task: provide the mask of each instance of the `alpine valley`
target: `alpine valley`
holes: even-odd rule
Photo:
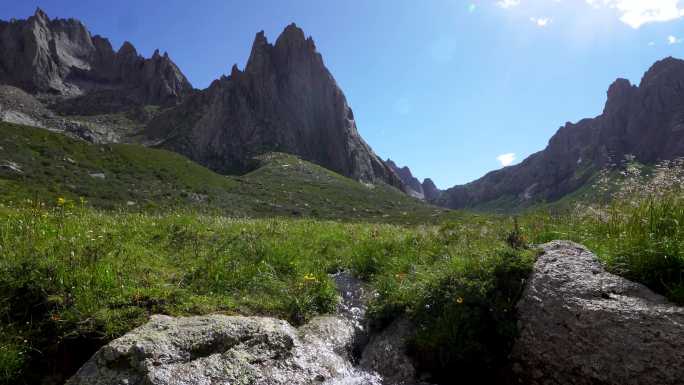
[[[76,19],[53,19],[39,8],[27,19],[0,20],[0,385],[448,385],[452,384],[611,385],[681,385],[684,374],[684,100],[684,61],[669,57],[654,63],[637,86],[622,78],[610,85],[602,114],[562,126],[543,149],[518,164],[493,171],[468,184],[441,189],[429,178],[418,180],[408,166],[378,156],[359,133],[357,118],[312,38],[292,22],[271,42],[263,31],[256,33],[244,69],[234,65],[202,90],[194,87],[169,53],[157,50],[146,58],[127,40],[117,48]],[[273,9],[258,10],[232,1],[232,18],[272,15]],[[177,2],[163,11],[182,9],[190,15],[207,4]],[[586,2],[613,10],[643,2]],[[518,1],[490,2],[499,13],[523,5]],[[298,8],[285,0],[272,2],[275,9]],[[546,28],[552,19],[532,19],[534,28]],[[478,2],[472,2],[467,14],[480,17]],[[138,12],[127,0],[110,4]],[[368,16],[360,5],[353,16]]]

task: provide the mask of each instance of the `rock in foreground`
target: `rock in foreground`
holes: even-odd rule
[[[379,378],[374,375],[358,371],[352,367],[349,354],[355,331],[352,324],[339,317],[321,317],[298,329],[284,321],[268,318],[214,315],[201,317],[175,318],[164,316],[153,316],[149,323],[110,343],[93,356],[66,385],[140,385],[245,384],[330,384],[369,385],[380,384]]]
[[[582,246],[569,242],[556,241],[542,246],[544,253],[539,258],[519,306],[521,333],[513,352],[514,368],[522,384],[618,384],[622,385],[635,384],[673,385],[684,383],[684,308],[674,306],[644,286],[606,272],[595,256]]]

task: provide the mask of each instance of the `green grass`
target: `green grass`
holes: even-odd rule
[[[569,239],[585,245],[595,252],[611,271],[635,281],[643,283],[655,291],[665,295],[671,300],[684,306],[684,225],[684,195],[672,194],[664,197],[627,202],[615,201],[599,208],[572,210],[551,214],[547,212],[537,212],[522,217],[528,234],[534,242],[545,242],[556,239]]]
[[[367,186],[290,155],[274,153],[261,156],[259,168],[243,176],[221,176],[174,153],[132,145],[96,146],[38,129],[0,123],[0,166],[13,162],[23,170],[19,173],[0,167],[0,383],[34,383],[51,374],[57,382],[84,362],[100,346],[146,321],[150,314],[188,315],[214,313],[276,316],[297,324],[333,310],[337,294],[328,274],[348,269],[378,292],[368,312],[373,325],[379,328],[400,317],[409,317],[418,328],[409,346],[421,369],[433,374],[432,382],[450,383],[454,372],[465,383],[491,383],[505,363],[517,331],[515,308],[536,253],[524,245],[565,238],[586,244],[614,272],[642,283],[684,305],[684,198],[677,177],[662,178],[664,168],[647,168],[648,175],[659,183],[610,175],[611,187],[601,190],[588,185],[556,204],[540,205],[521,213],[517,220],[497,215],[449,211],[429,206],[385,185]],[[623,187],[630,191],[649,190],[646,196],[616,195]],[[505,197],[491,208],[507,204]],[[91,176],[103,172],[105,179]]]
[[[89,351],[145,322],[150,313],[181,315],[215,313],[277,316],[298,325],[316,315],[333,311],[337,293],[328,274],[344,269],[352,271],[378,290],[372,313],[378,323],[405,313],[422,326],[414,348],[423,351],[441,349],[452,353],[435,370],[467,357],[495,357],[482,365],[500,364],[498,353],[510,342],[514,329],[513,306],[522,287],[521,274],[530,270],[530,252],[508,248],[496,222],[480,216],[470,216],[468,225],[402,227],[386,224],[347,223],[299,219],[232,219],[220,216],[102,212],[68,203],[61,207],[6,207],[0,210],[0,302],[0,326],[0,372],[12,373],[30,383],[34,375],[56,370],[55,359],[65,355],[63,346],[70,346],[72,351]],[[457,331],[466,329],[472,336],[488,336],[477,349]],[[438,301],[444,291],[465,301]],[[501,272],[512,272],[509,279],[499,282]]]
[[[254,171],[242,176],[226,176],[217,174],[175,153],[133,145],[94,145],[36,128],[0,123],[0,166],[9,162],[17,164],[24,173],[19,173],[0,167],[0,202],[5,203],[27,201],[54,202],[59,196],[78,202],[82,196],[94,207],[108,209],[124,208],[129,211],[163,211],[182,207],[206,213],[238,217],[308,217],[322,219],[386,222],[405,224],[436,222],[453,214],[449,211],[430,206],[386,185],[365,185],[293,156],[284,154],[269,154],[262,157],[261,166]],[[98,178],[98,174],[104,174],[104,179]]]

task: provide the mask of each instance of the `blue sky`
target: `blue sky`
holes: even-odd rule
[[[51,17],[75,17],[86,23],[92,33],[107,36],[116,47],[128,39],[147,57],[157,48],[168,52],[196,87],[205,87],[214,79],[229,72],[233,62],[244,68],[255,33],[263,29],[272,42],[287,24],[295,22],[316,40],[319,51],[353,106],[361,134],[382,158],[392,157],[399,165],[408,165],[419,178],[432,177],[441,189],[470,181],[506,163],[515,163],[546,146],[547,141],[562,124],[601,113],[607,88],[616,77],[625,77],[636,83],[653,62],[667,56],[684,57],[684,1],[674,0],[361,0],[240,0],[148,1],[4,0],[0,18],[26,18],[40,5]]]

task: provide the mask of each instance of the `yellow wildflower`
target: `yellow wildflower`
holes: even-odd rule
[[[63,197],[58,197],[57,199],[57,203],[59,206],[63,206],[66,202],[66,199]]]
[[[463,302],[464,301],[462,297],[458,297],[456,300],[456,301],[458,304],[462,304]]]
[[[308,282],[312,282],[317,281],[317,278],[312,274],[305,274],[304,279],[304,280]]]

